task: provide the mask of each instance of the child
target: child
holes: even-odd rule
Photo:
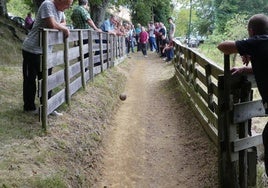
[[[255,77],[258,89],[262,98],[264,106],[266,110],[266,114],[268,114],[268,110],[267,106],[268,100],[268,78],[267,74],[268,66],[268,17],[263,14],[256,14],[249,19],[248,26],[248,30],[249,38],[245,40],[231,41],[227,41],[223,42],[218,45],[218,49],[225,54],[239,53],[242,57],[243,63],[247,66],[238,68],[236,67],[231,70],[232,74],[253,73]],[[264,155],[265,171],[268,176],[268,121],[262,133],[264,148]],[[252,67],[247,67],[250,60]]]

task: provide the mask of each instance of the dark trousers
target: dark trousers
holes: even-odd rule
[[[262,135],[263,139],[264,151],[264,157],[265,171],[267,176],[268,174],[268,121],[263,131]]]
[[[167,60],[172,60],[174,57],[174,49],[172,48],[167,50],[166,49],[166,54]]]
[[[23,58],[23,91],[24,111],[31,111],[36,110],[35,100],[36,92],[36,79],[37,77],[39,81],[42,77],[42,74],[40,70],[41,59],[41,55],[39,54],[34,54],[23,50],[22,52]],[[52,72],[52,68],[48,70],[48,71],[49,76]],[[48,94],[49,99],[51,96],[51,91]]]
[[[141,48],[143,55],[147,55],[147,44],[145,43],[140,43],[141,47]]]

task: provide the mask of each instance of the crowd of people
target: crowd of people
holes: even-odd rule
[[[106,32],[113,35],[125,36],[125,41],[127,49],[127,54],[135,52],[135,46],[137,46],[137,51],[141,51],[145,58],[147,55],[147,50],[159,53],[160,57],[164,58],[165,61],[170,62],[174,55],[172,38],[173,39],[175,31],[175,25],[172,18],[168,18],[169,25],[169,29],[167,30],[164,24],[160,22],[150,22],[146,27],[138,23],[136,28],[131,22],[123,22],[113,15],[112,15],[106,20],[98,28],[91,18],[89,11],[88,0],[78,0],[78,5],[74,7],[71,18],[74,29],[91,29],[100,32]],[[64,10],[68,9],[73,4],[73,0],[45,0],[39,8],[34,21],[30,12],[25,19],[25,23],[29,32],[22,45],[23,63],[23,91],[24,111],[28,112],[37,113],[37,110],[35,102],[36,90],[36,78],[41,79],[40,61],[42,53],[42,49],[39,45],[39,28],[46,28],[57,29],[64,33],[65,37],[69,36],[70,32],[66,24],[66,17],[64,14]],[[52,72],[52,68],[47,71],[50,75]],[[48,92],[48,98],[51,98],[51,92]],[[83,40],[84,44],[90,42],[87,40]],[[60,114],[55,111],[56,114]]]
[[[145,58],[147,55],[147,51],[155,52],[159,54],[159,55],[164,61],[169,62],[173,59],[174,55],[174,48],[173,50],[174,45],[173,40],[175,32],[175,25],[171,16],[168,20],[169,26],[167,30],[166,26],[161,22],[152,22],[154,21],[149,22],[147,26],[143,26],[138,23],[135,27],[132,23],[126,22],[122,23],[115,18],[116,21],[113,22],[114,26],[113,29],[113,33],[117,35],[121,35],[125,36],[125,40],[127,52],[128,56],[130,52],[134,53],[136,46],[137,52],[141,51]]]

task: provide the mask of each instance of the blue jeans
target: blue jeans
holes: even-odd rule
[[[152,51],[157,50],[156,41],[155,37],[149,37],[150,49]]]
[[[172,48],[167,50],[166,51],[166,56],[168,61],[174,58],[174,49]]]

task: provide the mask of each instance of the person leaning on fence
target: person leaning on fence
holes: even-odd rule
[[[93,29],[98,32],[102,32],[102,30],[98,28],[97,28],[95,24],[91,18],[89,11],[88,2],[88,0],[79,0],[78,2],[78,6],[76,6],[73,10],[73,14],[72,12],[71,19],[72,20],[74,27],[74,29]],[[83,44],[87,44],[88,43],[88,39],[84,39],[83,42]],[[89,56],[87,52],[84,56],[84,58],[87,58]]]
[[[88,0],[79,0],[78,3],[79,5],[75,7],[71,16],[72,22],[73,20],[74,29],[93,29],[99,32],[102,32],[102,30],[98,28],[97,28],[95,24],[91,18],[89,11],[88,2]]]
[[[231,69],[232,74],[246,74],[253,73],[255,77],[258,89],[262,98],[263,103],[265,108],[266,114],[268,114],[268,109],[267,105],[268,101],[268,78],[267,74],[268,66],[268,17],[263,14],[257,14],[252,16],[249,20],[247,28],[248,30],[249,38],[244,40],[231,41],[227,41],[223,42],[218,45],[218,49],[224,53],[228,55],[228,54],[239,53],[242,57],[243,63],[247,66],[240,67],[236,67]],[[264,147],[264,161],[266,174],[268,175],[268,122],[267,122],[264,129],[262,134]],[[248,67],[249,62],[251,62],[251,67]]]
[[[110,15],[110,18],[104,21],[101,25],[101,27],[100,27],[103,32],[108,32],[108,33],[113,35],[117,35],[117,33],[118,33],[116,29],[117,21],[115,16],[114,15]]]
[[[67,37],[71,34],[66,26],[65,16],[63,11],[71,6],[73,0],[56,0],[52,1],[50,0],[46,0],[40,6],[36,15],[35,23],[33,27],[25,39],[22,46],[23,64],[23,91],[24,111],[28,112],[37,113],[35,102],[36,88],[36,78],[41,79],[42,74],[40,70],[40,66],[41,62],[40,61],[42,53],[42,49],[39,45],[39,32],[40,28],[47,28],[56,29],[63,32],[64,36]],[[51,74],[52,72],[52,68],[47,71]],[[47,97],[51,97],[51,92],[49,92]],[[60,115],[56,112],[54,112],[55,115]]]

